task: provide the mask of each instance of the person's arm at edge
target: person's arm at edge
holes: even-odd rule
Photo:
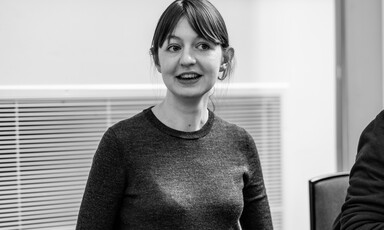
[[[384,111],[382,111],[363,131],[359,141],[358,152],[355,163],[351,170],[350,177],[350,184],[345,204],[343,206],[340,220],[341,230],[354,230],[358,229],[362,230],[375,229],[384,229]]]

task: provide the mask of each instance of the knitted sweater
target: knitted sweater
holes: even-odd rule
[[[183,132],[169,128],[159,121],[149,108],[131,118],[119,122],[107,130],[102,139],[95,154],[80,209],[76,229],[93,230],[124,229],[128,230],[145,229],[151,230],[182,229],[188,230],[197,229],[227,230],[232,229],[255,230],[265,230],[272,229],[271,216],[258,155],[253,139],[244,129],[224,121],[209,111],[209,119],[202,129],[194,132]]]

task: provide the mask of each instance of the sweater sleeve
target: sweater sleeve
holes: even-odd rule
[[[252,137],[247,133],[245,140],[247,142],[246,146],[247,150],[249,166],[249,172],[244,177],[244,186],[243,190],[244,206],[240,221],[243,230],[250,230],[259,229],[268,230],[273,229],[270,209],[265,187],[263,177],[262,170],[256,146]]]
[[[95,230],[100,229],[104,230],[113,229],[117,219],[125,185],[125,181],[122,152],[117,139],[111,128],[104,135],[94,156],[91,168],[79,212],[76,229],[79,230]]]
[[[361,230],[376,229],[384,229],[384,110],[365,128],[360,138],[358,148],[358,152],[355,163],[351,170],[350,177],[350,183],[345,204],[343,204],[340,222],[342,230],[348,230],[357,229]]]

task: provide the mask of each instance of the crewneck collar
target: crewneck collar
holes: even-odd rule
[[[203,137],[207,135],[210,131],[212,127],[214,119],[214,113],[210,110],[208,108],[208,119],[206,123],[204,124],[202,128],[196,131],[188,132],[177,130],[169,127],[162,123],[155,115],[152,111],[153,106],[149,108],[148,108],[143,111],[145,115],[145,117],[149,120],[151,124],[157,128],[160,131],[168,135],[179,138],[186,139],[198,139]]]

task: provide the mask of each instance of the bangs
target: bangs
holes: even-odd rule
[[[173,32],[177,24],[184,15],[184,13],[183,8],[178,5],[180,4],[172,4],[166,9],[160,18],[158,24],[156,28],[152,42],[152,47],[156,50],[162,46],[164,42]]]
[[[185,17],[195,32],[201,37],[215,44],[221,45],[223,48],[227,48],[229,45],[227,30],[222,17],[215,7],[211,4],[207,6],[199,0],[179,0],[170,5],[164,12],[160,18],[152,41],[152,47],[157,54],[156,50],[162,46],[166,39],[168,39],[170,35],[172,35],[177,24],[181,18]]]
[[[203,8],[202,9],[203,5],[197,9],[193,7],[185,7],[185,16],[193,29],[199,36],[215,44],[223,46],[223,48],[227,48],[229,45],[228,36],[225,24],[219,12],[212,11],[212,9]]]

